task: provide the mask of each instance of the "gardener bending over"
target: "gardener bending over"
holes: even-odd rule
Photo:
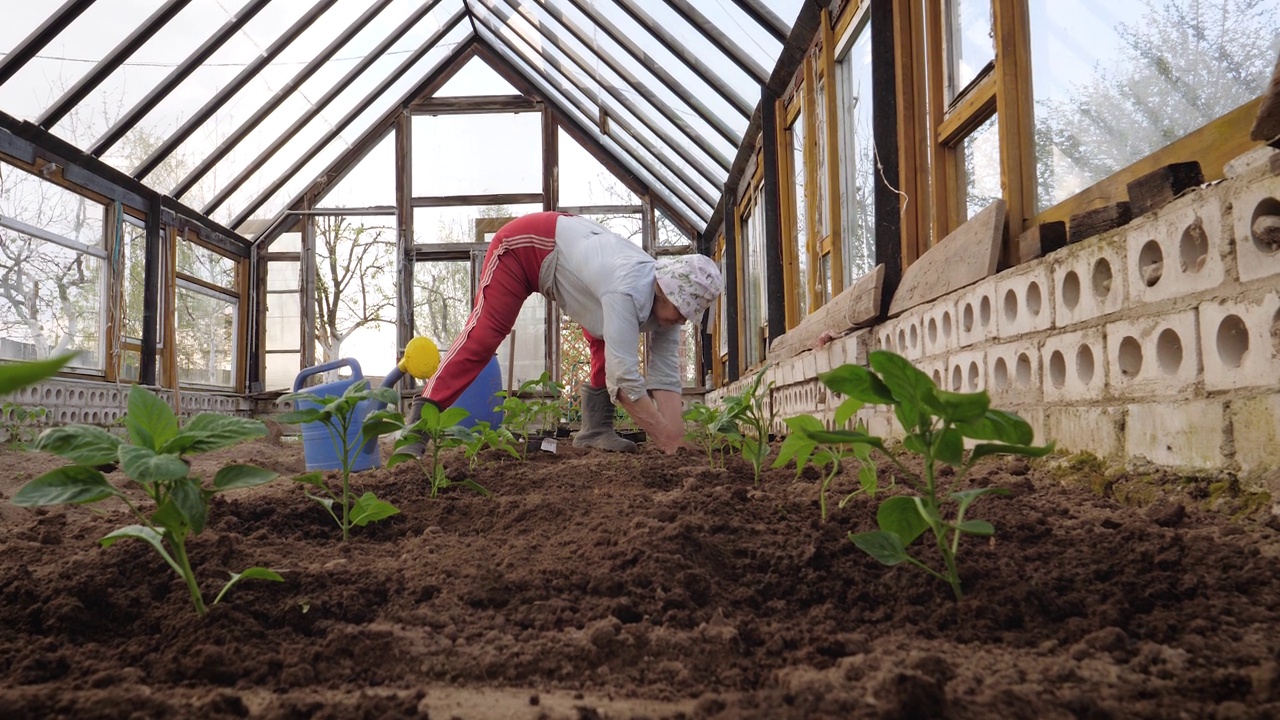
[[[590,348],[592,373],[582,388],[582,428],[574,440],[574,446],[634,452],[635,444],[618,436],[613,429],[614,401],[619,402],[658,448],[670,454],[683,444],[684,430],[678,355],[681,327],[690,318],[700,316],[722,292],[723,281],[714,260],[699,254],[656,260],[633,243],[586,218],[555,212],[538,212],[511,221],[497,232],[487,251],[474,306],[463,329],[444,356],[439,367],[411,408],[410,422],[417,422],[427,401],[441,409],[449,407],[474,380],[510,332],[525,299],[535,291],[558,303],[564,313],[581,325]],[[638,343],[640,332],[649,332],[647,382],[639,373]],[[420,443],[401,449],[421,456],[426,447]]]

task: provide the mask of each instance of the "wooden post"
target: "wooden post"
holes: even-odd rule
[[[725,292],[722,300],[725,304],[725,322],[720,332],[726,333],[727,357],[725,372],[728,382],[734,382],[740,378],[740,338],[738,305],[739,301],[737,235],[737,214],[729,200],[735,196],[735,188],[727,184],[724,189],[726,208],[724,223],[724,242]]]
[[[396,250],[396,274],[397,292],[396,305],[397,359],[402,355],[406,346],[413,336],[414,324],[414,290],[413,286],[414,260],[413,254],[414,238],[412,195],[412,115],[408,110],[403,110],[396,117],[395,126]],[[401,381],[406,389],[414,387],[416,383],[410,376]]]
[[[543,184],[542,189],[543,211],[552,211],[558,209],[558,157],[558,126],[549,108],[543,105],[541,119]],[[561,358],[559,312],[556,304],[548,299],[546,303],[546,327],[545,360],[552,379],[558,383],[561,379],[560,356]],[[515,338],[513,334],[512,343],[513,350]]]
[[[157,385],[157,350],[160,338],[158,313],[161,283],[162,208],[160,194],[155,194],[150,199],[145,228],[144,277],[141,351],[139,381],[141,385],[152,386]]]
[[[764,251],[766,269],[768,342],[772,341],[786,330],[786,312],[783,265],[780,181],[777,104],[777,95],[767,87],[763,87],[761,101],[763,156],[763,187],[765,246]]]
[[[895,33],[898,22],[894,0],[871,0],[872,90],[875,99],[873,107],[873,139],[877,169],[874,191],[875,223],[875,261],[885,266],[881,312],[885,312],[900,281],[904,265],[924,251],[918,234],[927,226],[916,220],[923,216],[921,198],[916,189],[919,179],[911,187],[903,188],[900,178],[917,177],[913,174],[901,174],[900,170],[916,167],[917,150],[913,124],[899,124],[909,118],[914,124],[915,98],[899,94],[900,88],[911,85],[909,67],[902,69],[896,67]],[[899,137],[908,140],[902,145],[903,157],[899,157]],[[903,97],[904,108],[899,106],[898,97]],[[905,243],[904,237],[913,238]]]
[[[301,237],[299,261],[300,345],[300,369],[316,365],[315,355],[317,314],[316,307],[316,278],[317,270],[315,217],[305,214],[301,219]],[[312,197],[309,193],[303,200],[303,210],[310,210],[312,205]]]

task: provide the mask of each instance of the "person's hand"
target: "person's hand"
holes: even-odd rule
[[[686,449],[691,447],[689,443],[685,441],[683,435],[670,430],[666,430],[653,437],[652,439],[656,447],[665,454],[669,455],[673,455],[677,453],[682,449]]]

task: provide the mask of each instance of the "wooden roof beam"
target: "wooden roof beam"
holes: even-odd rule
[[[0,60],[0,86],[6,82],[33,58],[71,23],[93,4],[94,0],[68,0],[61,7]]]

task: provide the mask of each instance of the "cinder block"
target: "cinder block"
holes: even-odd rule
[[[962,392],[969,393],[981,391],[987,389],[986,358],[985,350],[953,353],[948,359],[945,389],[955,392]]]
[[[892,337],[893,351],[914,362],[924,356],[924,345],[922,315],[918,309],[914,310],[895,319]]]
[[[815,365],[815,373],[819,374],[829,372],[832,366],[831,361],[830,345],[808,352],[813,357]]]
[[[1196,310],[1189,310],[1169,315],[1140,317],[1134,320],[1113,322],[1106,327],[1109,391],[1114,397],[1149,396],[1169,396],[1184,397],[1191,392],[1201,375]]]
[[[801,361],[801,373],[800,382],[806,382],[812,380],[816,380],[818,373],[815,353],[811,351],[803,353],[799,356]]]
[[[1239,276],[1243,282],[1280,274],[1280,245],[1273,231],[1267,230],[1267,221],[1262,218],[1280,216],[1280,177],[1270,177],[1239,187],[1232,195],[1233,225]]]
[[[891,320],[880,324],[874,328],[875,334],[875,349],[903,354],[896,344],[897,320]]]
[[[1200,347],[1204,365],[1205,386],[1207,390],[1276,385],[1280,382],[1280,295],[1272,292],[1261,296],[1230,301],[1206,301],[1199,306]]]
[[[1228,411],[1231,420],[1236,458],[1243,472],[1252,475],[1263,473],[1272,473],[1280,469],[1280,394],[1270,394],[1262,396],[1231,401]],[[1272,491],[1280,491],[1279,487]]]
[[[986,352],[987,370],[987,389],[995,403],[1024,404],[1039,403],[1043,396],[1040,352],[1035,342],[1023,341],[988,348]]]
[[[1044,264],[1038,264],[1027,271],[1001,275],[997,279],[996,297],[997,301],[997,337],[1004,339],[1012,339],[1029,333],[1051,328],[1053,319],[1052,306],[1052,293],[1049,268]]]
[[[959,347],[955,304],[954,297],[948,296],[927,306],[922,312],[923,338],[923,355],[928,356],[951,351]]]
[[[1222,451],[1224,420],[1223,402],[1216,400],[1192,400],[1180,402],[1134,404],[1128,406],[1125,428],[1125,453],[1131,457],[1142,456],[1159,465],[1202,469],[1219,468],[1224,462]]]
[[[1198,193],[1177,202],[1148,221],[1132,226],[1128,233],[1128,285],[1131,302],[1146,303],[1184,296],[1217,287],[1222,284],[1224,277],[1223,248],[1223,215],[1221,198],[1215,193]]]
[[[1103,397],[1106,386],[1106,358],[1104,334],[1101,328],[1053,336],[1045,339],[1041,347],[1044,399],[1046,403],[1095,401]]]
[[[923,360],[916,365],[923,372],[930,377],[936,386],[942,389],[949,389],[950,385],[947,379],[948,358],[944,356],[940,356]]]
[[[1046,409],[1046,422],[1045,435],[1035,437],[1038,445],[1052,440],[1058,449],[1070,452],[1089,452],[1101,458],[1116,458],[1124,447],[1124,409],[1115,407],[1077,407],[1048,405]]]
[[[994,280],[987,280],[962,293],[956,300],[958,347],[966,347],[995,337],[997,332],[997,319],[996,284]]]
[[[1059,259],[1053,266],[1052,272],[1054,291],[1054,326],[1061,328],[1118,311],[1124,307],[1126,292],[1126,254],[1123,236],[1111,235],[1072,246],[1054,256]]]

